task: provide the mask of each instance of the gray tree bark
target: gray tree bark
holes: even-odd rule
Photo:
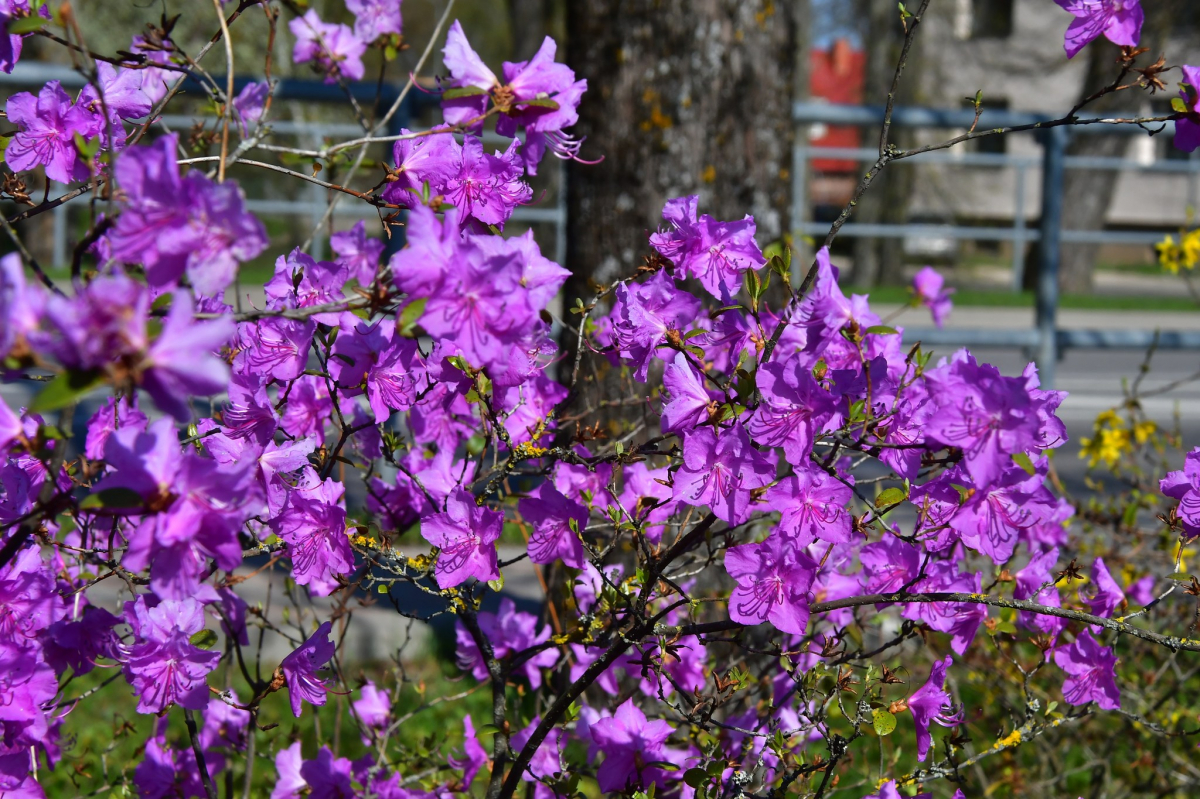
[[[660,226],[662,205],[670,198],[699,193],[701,211],[726,220],[754,214],[761,244],[780,238],[785,231],[790,201],[790,151],[793,134],[790,111],[800,30],[808,21],[799,12],[802,3],[765,0],[571,0],[567,12],[570,65],[589,82],[576,131],[588,137],[583,156],[606,158],[599,166],[571,164],[568,174],[569,240],[567,266],[574,274],[566,289],[568,301],[592,296],[588,281],[604,283],[631,273],[649,251],[646,234]]]
[[[1115,193],[1120,172],[1109,170],[1068,170],[1064,184],[1065,195],[1068,200],[1063,210],[1063,227],[1067,230],[1099,230],[1103,228]],[[1063,246],[1060,258],[1060,286],[1064,292],[1090,293],[1094,286],[1094,269],[1100,245],[1088,244],[1069,244]],[[1164,0],[1145,6],[1146,18],[1140,43],[1150,51],[1139,58],[1139,64],[1148,65],[1165,49],[1172,25],[1184,4],[1195,0]],[[1087,76],[1079,100],[1084,99],[1112,83],[1119,73],[1118,57],[1121,49],[1101,37],[1086,48],[1083,55],[1088,58]],[[1131,138],[1123,135],[1089,135],[1076,133],[1067,152],[1071,156],[1122,157],[1127,153]],[[1148,95],[1139,89],[1126,89],[1106,96],[1087,106],[1085,111],[1099,113],[1135,113]],[[1125,80],[1132,83],[1136,75]]]
[[[856,0],[863,20],[863,41],[867,42],[864,84],[864,102],[869,105],[883,105],[891,86],[904,39],[904,32],[897,4],[891,0]],[[881,224],[901,224],[907,221],[915,171],[906,165],[900,164],[884,170],[856,207],[852,222]],[[848,280],[853,286],[898,285],[904,282],[903,269],[904,261],[902,241],[897,239],[858,238],[854,240],[852,268]],[[897,95],[897,105],[910,105],[919,103],[917,87],[921,84],[921,37],[917,35]],[[902,148],[912,143],[911,133],[904,128],[892,128],[892,142]],[[871,147],[877,145],[878,129],[866,128],[862,146]]]

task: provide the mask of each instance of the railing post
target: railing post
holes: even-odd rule
[[[1066,150],[1069,136],[1067,128],[1059,126],[1047,129],[1042,133],[1043,157],[1040,257],[1036,304],[1036,323],[1039,334],[1039,345],[1036,359],[1042,388],[1054,388],[1055,372],[1059,353],[1056,319],[1059,296],[1059,275]]]

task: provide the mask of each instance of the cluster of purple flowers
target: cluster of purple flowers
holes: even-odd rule
[[[268,556],[311,596],[348,595],[377,578],[382,563],[456,609],[457,665],[475,680],[508,680],[520,694],[590,674],[602,693],[578,698],[567,721],[545,733],[537,715],[509,735],[513,751],[540,740],[523,778],[538,799],[556,798],[570,769],[589,767],[603,792],[655,789],[687,798],[707,757],[730,764],[703,777],[741,788],[739,764],[754,762],[772,779],[784,773],[786,756],[822,736],[823,710],[796,701],[793,674],[813,668],[854,617],[816,603],[860,597],[923,631],[935,656],[928,681],[908,698],[922,761],[932,748],[931,724],[954,727],[965,718],[946,681],[989,617],[982,586],[1012,569],[1012,597],[1052,609],[1073,603],[1102,619],[1151,600],[1150,581],[1125,586],[1095,557],[1086,591],[1064,596],[1060,557],[1075,508],[1048,489],[1049,453],[1067,440],[1057,412],[1065,394],[1040,388],[1035,367],[1007,376],[963,349],[935,362],[872,312],[866,295],[845,296],[827,250],[817,253],[812,290],[774,309],[758,294],[739,304],[743,281],[767,266],[752,217],[725,222],[700,213],[698,196],[669,200],[648,263],[661,267],[612,286],[610,306],[585,309],[578,340],[649,392],[642,411],[667,444],[643,451],[596,454],[558,420],[571,388],[553,379],[558,354],[548,311],[569,273],[542,255],[532,235],[502,236],[546,150],[574,159],[581,143],[568,134],[587,83],[556,61],[550,38],[529,61],[489,70],[454,23],[445,46],[444,127],[399,138],[382,199],[407,209],[407,246],[388,260],[363,223],[332,237],[333,260],[319,260],[300,249],[279,256],[258,309],[236,316],[223,299],[241,265],[268,249],[267,235],[235,184],[180,170],[176,136],[126,147],[124,121],[146,117],[176,77],[156,49],[151,68],[100,67],[100,84],[71,99],[57,83],[9,99],[8,166],[70,183],[108,168],[81,151],[80,142],[122,151],[111,169],[116,212],[93,248],[100,266],[62,292],[27,282],[18,256],[0,259],[0,358],[8,368],[56,373],[45,396],[108,387],[76,453],[41,414],[0,403],[0,528],[16,550],[0,568],[0,795],[40,796],[35,769],[58,762],[64,683],[101,665],[119,669],[143,714],[160,716],[134,775],[142,797],[196,796],[250,744],[252,712],[267,694],[286,691],[293,715],[326,703],[338,667],[332,622],[298,626],[290,648],[253,700],[217,688],[212,673],[249,639],[246,603],[237,591],[245,556]],[[789,645],[769,700],[730,716],[710,746],[642,708],[696,697],[722,675],[701,634],[665,635],[693,623],[700,603],[677,598],[703,592],[730,627],[766,625]],[[462,752],[419,790],[377,755],[350,760],[323,746],[308,760],[301,742],[277,750],[274,799],[363,795],[416,799],[465,795],[489,759],[466,716]],[[401,34],[400,0],[348,0],[356,25],[324,23],[314,10],[291,20],[296,62],[310,62],[331,82],[361,79],[366,48]],[[1045,661],[1057,665],[1066,704],[1120,708],[1116,654],[1093,627],[1023,610],[1015,623],[1045,640]],[[524,559],[565,575],[579,623],[564,633],[503,596],[495,613],[478,611],[481,596],[504,582],[499,540],[526,533]],[[1136,40],[1142,12],[1128,0],[1057,0],[1075,16],[1067,52],[1103,34],[1118,44]],[[1161,483],[1185,538],[1200,533],[1200,448]],[[396,724],[392,696],[368,681],[351,704],[366,743],[384,742]],[[700,531],[721,574],[716,589],[688,574],[644,569],[697,546]],[[952,304],[941,277],[927,267],[914,280],[914,298],[941,326]],[[134,598],[108,610],[88,600],[97,564],[127,580]],[[202,713],[202,726],[190,746],[171,737],[166,720],[177,709]],[[259,119],[268,87],[256,85],[234,103],[244,126]],[[512,145],[489,155],[479,136],[488,117]],[[364,474],[365,499],[348,501],[344,465]],[[20,56],[21,36],[0,37],[0,70]],[[27,3],[0,0],[0,22],[30,12]],[[861,484],[854,472],[869,458],[884,476]],[[639,629],[631,608],[654,615],[653,630]],[[14,532],[55,508],[32,535]],[[586,753],[586,763],[568,764],[568,748]]]

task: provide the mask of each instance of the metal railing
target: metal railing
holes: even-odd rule
[[[296,100],[326,104],[345,102],[347,90],[360,102],[376,101],[376,85],[352,84],[346,89],[318,81],[288,78],[279,80],[274,94],[275,100]],[[315,225],[327,211],[329,191],[315,184],[308,184],[304,194],[296,198],[247,198],[247,210],[260,215],[308,217]],[[560,162],[556,162],[557,202],[553,208],[524,207],[515,210],[511,219],[520,224],[549,224],[554,226],[554,255],[559,264],[565,260],[566,238],[565,171]],[[39,87],[48,81],[57,80],[66,89],[81,89],[86,83],[84,77],[69,66],[22,61],[8,74],[0,73],[0,87]],[[279,120],[270,122],[272,133],[300,137],[319,148],[326,136],[353,138],[362,136],[363,130],[359,124]],[[386,135],[398,135],[421,110],[440,104],[437,98],[419,91],[412,91],[389,123]],[[57,268],[67,263],[70,226],[71,203],[66,203],[53,210],[53,261]],[[368,219],[377,216],[376,208],[355,202],[340,202],[335,209],[335,215]],[[197,118],[186,115],[165,115],[159,119],[166,128],[184,130],[190,128]],[[378,91],[378,100],[382,107],[389,108],[398,96],[398,87],[385,85]],[[319,259],[325,255],[328,236],[314,235],[311,254]],[[403,228],[397,228],[389,241],[389,252],[403,246]],[[484,135],[486,145],[507,146],[510,140],[491,134]],[[202,93],[200,86],[189,78],[184,78],[184,92]],[[238,75],[234,80],[237,91],[258,78]],[[224,85],[224,76],[215,76],[218,85]]]
[[[1200,349],[1200,332],[1182,331],[1057,329],[1060,257],[1062,244],[1153,244],[1163,239],[1160,231],[1063,230],[1064,176],[1067,169],[1186,173],[1190,176],[1189,194],[1194,197],[1200,174],[1200,159],[1148,164],[1121,158],[1070,157],[1065,154],[1071,135],[1146,135],[1144,130],[1135,126],[1085,125],[1045,127],[1032,131],[1042,147],[1041,159],[998,154],[934,151],[912,157],[911,164],[951,164],[961,166],[1012,167],[1015,171],[1013,223],[1007,227],[952,225],[846,223],[838,234],[846,237],[927,238],[1012,242],[1013,251],[1013,286],[1019,290],[1025,275],[1025,243],[1037,243],[1040,266],[1036,290],[1036,326],[1030,330],[934,329],[906,329],[906,335],[935,346],[993,346],[1026,348],[1035,354],[1043,387],[1053,386],[1057,361],[1066,348],[1148,348],[1153,342],[1163,349]],[[834,158],[872,164],[880,157],[877,149],[814,147],[808,144],[806,125],[818,123],[843,126],[870,126],[877,129],[885,114],[882,108],[803,102],[793,106],[793,120],[800,126],[793,149],[793,198],[791,228],[796,236],[825,235],[830,225],[806,219],[809,161],[818,158]],[[893,126],[938,129],[968,129],[976,122],[974,110],[896,108],[892,118]],[[1044,124],[1054,118],[1030,113],[984,110],[975,129],[982,130]],[[1035,226],[1029,226],[1025,194],[1029,171],[1041,168],[1041,214]],[[1173,136],[1174,123],[1164,123],[1159,135]]]

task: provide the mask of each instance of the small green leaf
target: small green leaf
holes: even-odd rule
[[[1193,575],[1185,573],[1176,573],[1169,576],[1168,579],[1178,582],[1185,583],[1190,583]]]
[[[1184,100],[1180,97],[1174,97],[1171,101],[1171,107],[1174,112],[1179,113],[1187,113],[1188,109]]]
[[[893,327],[882,325],[874,325],[867,328],[865,332],[868,334],[879,335],[894,335],[898,334],[898,330]]]
[[[903,489],[894,487],[885,490],[880,493],[876,499],[876,507],[880,509],[896,505],[903,501],[907,498],[907,494]]]
[[[1028,474],[1032,476],[1036,474],[1036,469],[1029,456],[1025,453],[1017,453],[1012,456],[1012,460]]]
[[[216,632],[208,629],[204,629],[191,636],[190,643],[202,649],[211,649],[218,641],[218,636]]]
[[[476,737],[484,735],[494,735],[500,732],[500,728],[493,724],[485,724],[476,729]]]
[[[7,30],[10,35],[20,35],[34,32],[42,29],[50,21],[36,14],[27,17],[17,18],[9,22]]]
[[[402,336],[410,337],[418,321],[424,313],[425,307],[427,302],[427,298],[419,298],[409,303],[402,311],[399,317],[397,327]]]
[[[83,500],[80,505],[81,508],[137,508],[143,505],[144,501],[141,495],[129,488],[109,488],[90,495]]]
[[[453,88],[444,92],[442,96],[444,100],[451,100],[482,95],[487,94],[487,91],[475,86],[467,86],[463,87]]]
[[[104,383],[104,375],[96,369],[86,371],[70,371],[59,374],[49,382],[33,401],[30,410],[38,413],[56,410],[67,406],[77,401],[86,394]]]
[[[515,107],[524,108],[532,107],[537,108],[544,108],[550,110],[557,110],[561,107],[556,101],[549,99],[534,99],[532,100],[522,101],[515,103]]]
[[[874,730],[880,736],[885,736],[889,735],[896,729],[897,723],[896,717],[890,712],[881,708],[872,711],[872,717]]]
[[[502,591],[505,583],[505,579],[503,573],[501,573],[499,578],[494,580],[489,580],[487,583],[490,589],[496,592]]]
[[[694,789],[699,789],[701,785],[710,780],[708,775],[702,768],[690,768],[683,774],[683,782]]]

